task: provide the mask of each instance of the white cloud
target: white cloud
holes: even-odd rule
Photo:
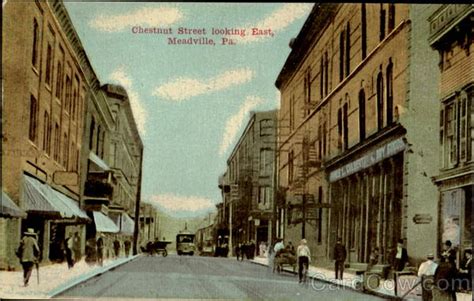
[[[117,32],[133,26],[154,27],[159,27],[168,26],[177,22],[183,18],[182,12],[176,8],[161,6],[163,7],[153,8],[145,7],[126,13],[118,15],[99,15],[90,21],[89,25],[94,28],[100,31],[111,32]]]
[[[253,42],[270,37],[267,35],[252,35],[252,28],[267,29],[271,29],[274,34],[279,31],[283,30],[290,25],[295,21],[306,16],[311,10],[314,4],[308,3],[287,3],[289,4],[284,4],[279,8],[274,11],[268,16],[255,24],[246,26],[246,37],[239,37],[239,43],[246,43]]]
[[[239,130],[242,126],[246,117],[250,111],[254,110],[257,106],[263,102],[263,99],[253,96],[248,96],[244,102],[237,113],[229,118],[226,123],[224,132],[223,136],[219,150],[219,155],[222,156],[227,150],[234,140],[237,135]]]
[[[193,196],[183,196],[170,193],[165,194],[155,195],[150,197],[146,202],[154,205],[165,212],[174,215],[178,214],[185,215],[193,214],[194,215],[209,211],[215,208],[215,204],[212,200],[203,197]]]
[[[125,71],[124,66],[120,66],[110,74],[109,79],[112,83],[118,84],[122,86],[126,89],[136,124],[141,135],[145,134],[145,124],[148,117],[148,113],[144,108],[142,102],[138,93],[134,89],[132,80]]]
[[[250,81],[254,77],[254,72],[248,68],[242,68],[240,69],[230,70],[208,79],[203,80],[181,77],[178,78],[173,81],[163,84],[155,89],[152,94],[155,96],[160,97],[174,101],[182,101],[199,95],[206,94],[221,90]]]

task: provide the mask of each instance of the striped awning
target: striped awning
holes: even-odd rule
[[[25,210],[28,212],[56,216],[60,218],[77,218],[87,220],[91,220],[84,211],[79,208],[77,202],[60,192],[55,190],[47,184],[41,182],[37,179],[27,175],[24,175],[23,197],[25,205]]]
[[[117,233],[120,231],[119,227],[108,217],[101,212],[95,211],[93,211],[94,222],[96,227],[96,231],[98,232]]]
[[[0,202],[0,217],[9,217],[26,218],[27,215],[26,212],[19,208],[7,194],[2,190],[2,194]]]

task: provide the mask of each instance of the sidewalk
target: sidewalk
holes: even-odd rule
[[[327,268],[311,266],[310,264],[308,271],[308,275],[312,278],[328,283],[337,285],[338,287],[343,286],[349,289],[358,290],[362,281],[362,277],[349,273],[344,273],[344,276],[342,280],[334,279],[335,275],[334,270]],[[397,296],[395,296],[395,284],[393,279],[382,280],[378,288],[367,292],[367,293],[376,295],[387,298],[399,298],[407,292],[417,281],[417,276],[402,276],[399,282]],[[419,285],[418,287],[408,294],[403,300],[421,300],[421,289]],[[472,301],[472,294],[457,293],[457,301]],[[268,266],[268,258],[262,257],[255,257],[251,262],[261,265]],[[292,268],[286,267],[283,269],[288,272],[293,272]]]
[[[23,286],[23,271],[0,271],[0,299],[4,298],[17,299],[35,299],[50,298],[80,283],[130,261],[139,256],[139,255],[117,258],[104,260],[104,265],[101,267],[96,265],[90,266],[83,260],[76,263],[72,269],[68,269],[67,263],[53,264],[46,266],[40,266],[39,271],[39,285],[37,282],[37,271],[34,269],[27,288]]]

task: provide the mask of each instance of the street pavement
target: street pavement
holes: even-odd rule
[[[297,276],[289,273],[274,274],[269,268],[246,261],[240,262],[231,258],[223,258],[169,255],[168,257],[154,256],[143,256],[92,279],[82,283],[56,296],[56,298],[78,298],[92,299],[101,298],[127,299],[136,298],[145,299],[168,298],[187,299],[191,298],[196,299],[270,299],[303,300],[383,300],[382,298],[364,294],[350,289],[338,287],[314,280],[308,280],[307,284],[299,284]]]

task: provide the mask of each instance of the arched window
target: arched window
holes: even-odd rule
[[[366,137],[366,107],[365,92],[362,88],[359,93],[359,124],[360,142],[364,141]]]
[[[69,144],[68,137],[66,133],[64,133],[64,137],[63,146],[64,147],[63,154],[63,166],[64,166],[66,170],[68,170],[69,158]]]
[[[386,16],[386,12],[383,6],[383,4],[380,4],[380,37],[379,37],[381,42],[385,37],[385,28]]]
[[[389,4],[388,17],[388,33],[389,33],[394,30],[395,24],[395,5],[392,3],[393,4]]]
[[[389,61],[389,65],[387,66],[386,73],[386,78],[387,88],[386,86],[387,92],[387,108],[386,106],[387,114],[387,124],[391,124],[393,121],[393,64],[390,58]]]
[[[43,148],[45,152],[49,155],[50,154],[50,150],[51,128],[49,114],[47,111],[45,111],[44,116],[44,120],[43,139]]]
[[[345,74],[346,78],[349,74],[350,72],[350,49],[351,45],[350,38],[350,23],[348,22],[346,26],[346,34],[345,32],[346,37],[345,44],[346,42],[345,53]]]
[[[33,96],[31,94],[30,101],[30,110],[29,137],[30,141],[35,142],[36,142],[37,126],[38,112],[38,104],[37,99]]]
[[[39,28],[38,23],[36,19],[34,19],[33,22],[33,36],[32,55],[32,62],[33,66],[37,67],[38,58],[37,60],[38,54],[38,48],[39,32]]]
[[[383,115],[384,102],[383,91],[383,79],[382,72],[379,72],[379,73],[377,77],[377,121],[378,129],[382,129],[383,127],[384,116]]]

